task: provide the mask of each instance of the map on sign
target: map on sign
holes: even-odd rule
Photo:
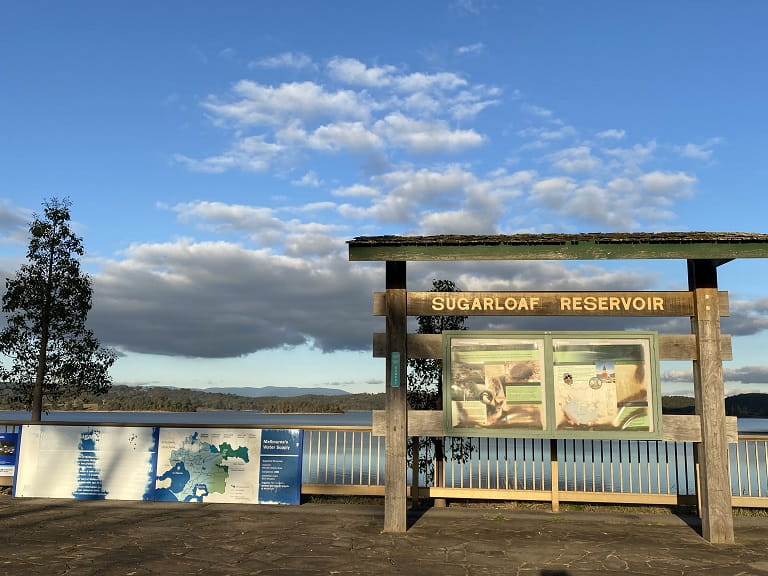
[[[203,429],[198,430],[163,428],[160,433],[154,499],[164,501],[257,503],[258,496],[261,430]]]

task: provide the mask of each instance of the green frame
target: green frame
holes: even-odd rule
[[[559,331],[518,332],[500,331],[445,331],[443,335],[443,368],[444,374],[443,415],[445,436],[493,437],[527,437],[658,440],[662,438],[658,340],[657,332],[605,332]]]

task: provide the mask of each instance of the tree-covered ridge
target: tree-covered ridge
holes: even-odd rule
[[[725,398],[725,407],[727,416],[734,416],[742,418],[768,418],[768,394],[760,393],[746,393],[730,396]],[[662,397],[662,409],[664,413],[673,414],[694,414],[694,399],[691,397],[677,396]]]
[[[385,394],[348,394],[337,396],[329,396],[313,394],[291,397],[266,396],[260,397],[251,397],[225,393],[217,393],[191,389],[160,387],[139,387],[123,385],[115,385],[104,395],[83,394],[52,407],[55,410],[132,411],[155,411],[188,412],[216,410],[252,410],[256,411],[293,413],[308,412],[343,412],[353,410],[375,410],[384,408]],[[0,410],[23,410],[24,406],[15,401],[8,385],[0,384]]]

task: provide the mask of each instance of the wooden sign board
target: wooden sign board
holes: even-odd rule
[[[409,292],[407,296],[407,310],[409,316],[450,315],[479,316],[692,316],[694,312],[692,293],[688,292],[638,292]],[[727,292],[721,292],[720,299],[721,316],[728,316],[728,303]]]

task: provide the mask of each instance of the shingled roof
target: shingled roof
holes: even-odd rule
[[[654,233],[611,233],[476,235],[394,236],[361,236],[348,241],[350,260],[360,261],[373,260],[442,260],[477,259],[498,260],[518,259],[523,260],[655,259],[706,259],[721,262],[737,258],[768,258],[768,234],[737,232],[658,232]]]

